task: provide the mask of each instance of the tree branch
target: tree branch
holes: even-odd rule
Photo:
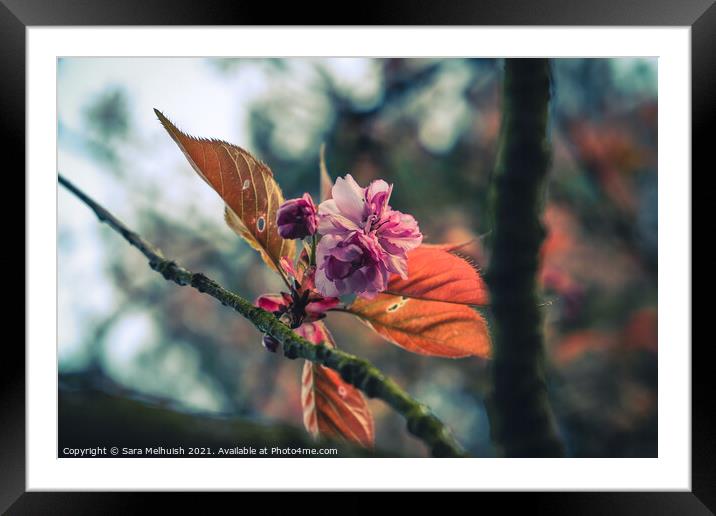
[[[60,174],[58,174],[59,182],[94,211],[98,218],[120,234],[133,246],[141,251],[148,258],[150,267],[161,274],[166,280],[174,282],[181,286],[189,286],[218,300],[224,305],[232,308],[251,322],[260,331],[271,336],[281,343],[284,355],[290,359],[302,358],[337,371],[344,380],[361,390],[369,397],[381,399],[406,418],[408,430],[427,445],[433,456],[457,457],[466,455],[463,449],[455,440],[448,428],[432,413],[428,407],[412,398],[391,379],[368,361],[339,350],[315,345],[299,336],[275,317],[242,297],[226,289],[203,274],[192,272],[165,258],[159,249],[128,228],[114,216]]]
[[[557,434],[546,391],[542,334],[542,324],[536,280],[539,262],[539,251],[545,232],[540,220],[545,181],[550,161],[550,148],[547,135],[547,126],[550,95],[550,66],[548,59],[506,59],[504,80],[501,144],[494,180],[493,245],[490,270],[486,279],[490,287],[493,316],[493,367],[492,434],[507,456],[561,456],[564,450]]]

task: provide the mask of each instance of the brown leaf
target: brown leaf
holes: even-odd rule
[[[284,200],[283,195],[269,167],[254,157],[247,151],[239,147],[220,140],[194,138],[182,132],[160,112],[155,109],[156,114],[164,127],[186,157],[196,172],[219,194],[226,204],[225,217],[227,224],[261,254],[264,261],[275,270],[279,271],[278,262],[283,255],[292,260],[296,249],[294,241],[282,239],[278,233],[276,221],[276,211]]]
[[[379,294],[373,299],[357,298],[348,310],[359,317],[387,340],[409,351],[420,354],[453,358],[475,355],[482,357],[488,357],[490,353],[490,338],[486,322],[481,315],[468,305],[434,301],[384,294]]]
[[[374,424],[372,415],[365,399],[360,391],[350,384],[344,381],[336,371],[314,363],[306,361],[303,369],[301,398],[304,416],[304,425],[311,435],[343,439],[367,448],[372,448],[374,444]],[[335,347],[335,342],[323,323],[317,322],[302,325],[302,334],[311,342],[324,344],[329,347]]]

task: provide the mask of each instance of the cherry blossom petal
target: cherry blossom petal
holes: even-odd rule
[[[333,199],[340,213],[355,223],[360,225],[366,214],[365,190],[358,185],[350,174],[347,174],[345,178],[337,178],[332,190]]]

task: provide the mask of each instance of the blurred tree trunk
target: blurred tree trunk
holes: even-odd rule
[[[546,390],[540,300],[537,290],[537,275],[539,263],[539,250],[545,234],[541,219],[545,182],[550,162],[550,146],[547,133],[551,82],[550,65],[548,59],[506,59],[504,76],[501,139],[492,191],[493,213],[492,255],[487,279],[490,289],[493,316],[494,355],[492,364],[493,388],[491,403],[491,422],[493,438],[507,457],[542,457],[563,455],[563,447],[557,433]]]

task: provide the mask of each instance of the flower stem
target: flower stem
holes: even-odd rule
[[[316,236],[315,234],[311,236],[311,246],[310,261],[310,265],[315,265],[316,263],[316,249],[317,241]]]

